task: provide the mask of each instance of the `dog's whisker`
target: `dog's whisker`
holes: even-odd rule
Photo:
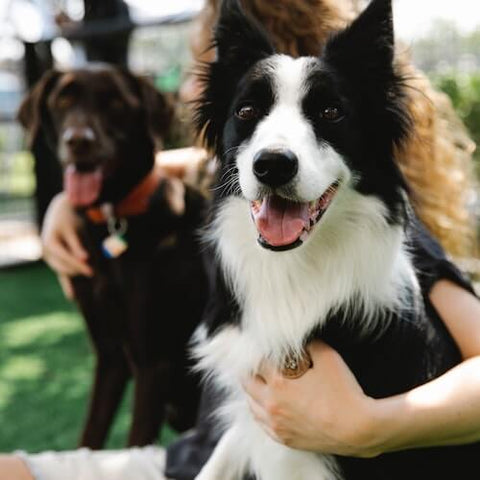
[[[230,187],[232,183],[238,182],[239,174],[236,166],[232,166],[223,172],[220,178],[220,182],[217,186],[213,187],[210,189],[212,192],[223,191],[228,192]],[[226,179],[225,182],[221,182],[224,179]]]

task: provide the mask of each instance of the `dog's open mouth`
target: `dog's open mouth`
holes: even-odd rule
[[[94,168],[90,170],[80,170],[74,165],[68,165],[64,172],[64,190],[71,205],[78,208],[91,206],[93,204],[97,201],[100,195],[103,183],[103,173],[100,167]]]
[[[335,180],[317,200],[310,202],[297,202],[275,195],[269,195],[260,200],[251,202],[251,212],[259,234],[258,241],[262,247],[276,251],[283,251],[298,247],[307,239],[314,226],[318,223],[330,205],[339,187],[339,182]]]

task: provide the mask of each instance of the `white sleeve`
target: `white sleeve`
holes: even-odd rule
[[[94,451],[84,448],[78,450],[61,452],[45,452],[34,454],[29,454],[23,451],[14,453],[25,462],[36,480],[162,480],[166,480],[163,474],[165,463],[165,449],[155,446],[121,450]]]

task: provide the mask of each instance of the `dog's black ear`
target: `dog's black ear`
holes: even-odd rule
[[[371,134],[378,142],[383,138],[386,148],[390,149],[393,144],[400,144],[409,134],[411,127],[411,119],[407,105],[407,96],[405,92],[405,82],[395,63],[392,0],[372,0],[370,4],[348,28],[331,38],[326,45],[323,58],[325,62],[336,70],[352,87],[350,91],[359,111],[368,112],[371,117],[377,120],[370,123],[372,130]],[[384,134],[378,136],[380,126]],[[377,128],[377,135],[373,134]]]
[[[212,48],[216,48],[216,59],[211,63],[205,64],[198,73],[203,83],[203,93],[196,106],[195,121],[197,132],[202,136],[206,146],[212,149],[218,147],[222,129],[225,122],[230,104],[234,96],[235,89],[240,80],[255,63],[275,53],[267,34],[261,25],[244,11],[238,0],[223,0],[217,24],[214,31]]]
[[[368,6],[348,28],[332,37],[326,45],[324,53],[324,60],[349,79],[355,81],[356,87],[368,87],[377,88],[380,82],[387,83],[392,79],[394,72],[393,60],[394,56],[394,42],[392,4],[392,0],[372,0]]]
[[[32,148],[39,136],[46,123],[45,118],[47,114],[46,109],[46,100],[49,94],[53,89],[62,73],[55,70],[49,70],[42,77],[26,96],[22,102],[17,113],[17,118],[20,123],[25,129],[27,133],[27,141],[29,148]]]
[[[221,6],[218,21],[214,33],[214,45],[216,48],[217,58],[217,62],[237,68],[244,72],[251,66],[259,60],[273,54],[274,49],[263,27],[253,18],[247,15],[240,4],[240,0],[223,0]]]
[[[136,77],[136,81],[139,89],[142,106],[145,110],[147,123],[148,128],[157,149],[161,148],[173,122],[174,110],[172,103],[158,90],[150,80],[142,77]]]

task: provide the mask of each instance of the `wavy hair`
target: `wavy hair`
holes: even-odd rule
[[[469,210],[469,195],[473,189],[474,181],[472,156],[475,146],[466,129],[456,114],[448,97],[444,94],[435,90],[429,80],[414,67],[404,52],[397,54],[399,71],[405,79],[409,97],[408,102],[414,123],[413,134],[397,153],[397,161],[411,189],[411,200],[417,214],[431,232],[452,256],[465,257],[475,254],[475,228],[472,214]],[[329,36],[349,23],[355,16],[352,0],[242,0],[244,8],[264,25],[271,37],[277,51],[295,56],[320,54]],[[213,26],[217,17],[219,0],[208,0],[197,21],[197,48],[192,50],[197,59],[206,53],[211,42]]]

